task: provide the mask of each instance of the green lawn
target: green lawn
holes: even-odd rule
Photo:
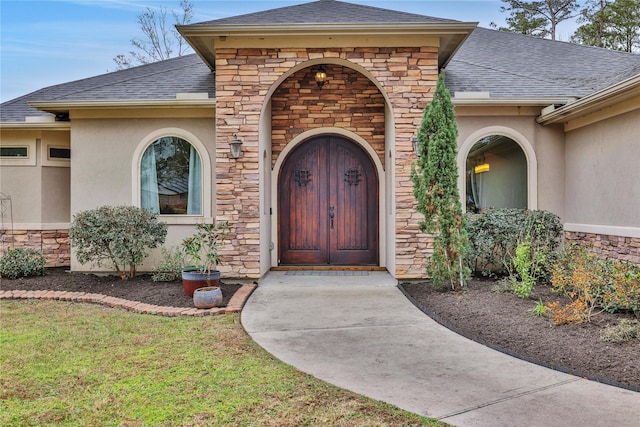
[[[281,363],[258,347],[243,331],[237,315],[191,318],[168,318],[136,314],[95,305],[57,302],[9,301],[0,303],[0,426],[53,425],[94,426],[150,426],[271,425],[275,426],[304,425],[380,426],[387,425],[444,425],[329,385]]]

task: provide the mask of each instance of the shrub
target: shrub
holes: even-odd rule
[[[176,280],[181,277],[181,270],[184,263],[184,254],[181,248],[166,248],[161,248],[163,258],[155,269],[152,276],[152,280],[156,282],[167,282]]]
[[[632,340],[633,339],[640,339],[640,322],[634,320],[622,319],[618,324],[607,328],[601,335],[601,339],[608,342],[616,343],[620,343]]]
[[[595,310],[599,309],[611,312],[622,311],[633,311],[637,316],[640,312],[640,266],[609,259],[604,259],[590,253],[584,248],[579,248],[572,245],[559,253],[558,258],[552,268],[552,276],[551,283],[553,290],[569,297],[572,302],[563,308],[558,302],[546,305],[555,324],[589,321]]]
[[[550,212],[515,209],[491,209],[479,214],[467,213],[467,231],[470,241],[470,249],[467,254],[466,261],[470,268],[477,274],[494,277],[515,274],[515,268],[514,261],[518,244],[530,239],[529,250],[529,258],[531,262],[530,274],[536,278],[548,278],[550,266],[553,260],[552,255],[559,245],[563,229],[558,216]]]
[[[39,275],[43,275],[46,262],[44,255],[41,252],[31,248],[16,248],[8,251],[0,260],[0,277],[14,278]]]
[[[156,247],[164,242],[167,232],[166,224],[159,222],[157,216],[144,209],[131,206],[104,206],[96,209],[84,211],[75,215],[68,234],[79,263],[95,262],[99,266],[106,260],[111,260],[120,278],[135,277],[136,271],[136,265],[141,263],[147,255],[147,249]],[[124,269],[128,265],[128,274]]]

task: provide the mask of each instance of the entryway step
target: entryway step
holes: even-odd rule
[[[342,271],[320,270],[310,270],[302,271],[298,270],[296,271],[286,271],[284,275],[291,276],[368,276],[370,271]]]

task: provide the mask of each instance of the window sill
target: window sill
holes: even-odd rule
[[[213,223],[214,220],[213,217],[195,216],[169,215],[159,215],[159,220],[169,225],[189,225]]]

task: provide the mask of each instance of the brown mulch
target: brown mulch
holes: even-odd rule
[[[401,287],[414,303],[426,313],[447,327],[469,338],[517,357],[559,370],[606,383],[640,391],[640,338],[617,344],[601,340],[601,333],[609,326],[615,325],[623,318],[634,319],[633,314],[612,314],[604,312],[594,315],[590,323],[554,326],[548,318],[535,316],[530,311],[538,300],[546,302],[559,300],[564,301],[560,296],[552,292],[549,286],[538,284],[530,298],[520,299],[512,293],[491,291],[497,283],[492,280],[473,279],[469,285],[469,289],[459,292],[435,290],[429,283],[403,283]]]
[[[46,290],[95,293],[161,306],[184,307],[194,307],[193,298],[185,295],[182,288],[181,280],[170,282],[152,282],[150,274],[142,274],[128,280],[122,280],[117,276],[113,275],[103,276],[81,273],[69,273],[65,267],[48,268],[45,275],[14,279],[1,278],[0,290]],[[224,298],[223,306],[226,306],[233,295],[243,285],[237,284],[229,284],[221,282],[220,287]]]

